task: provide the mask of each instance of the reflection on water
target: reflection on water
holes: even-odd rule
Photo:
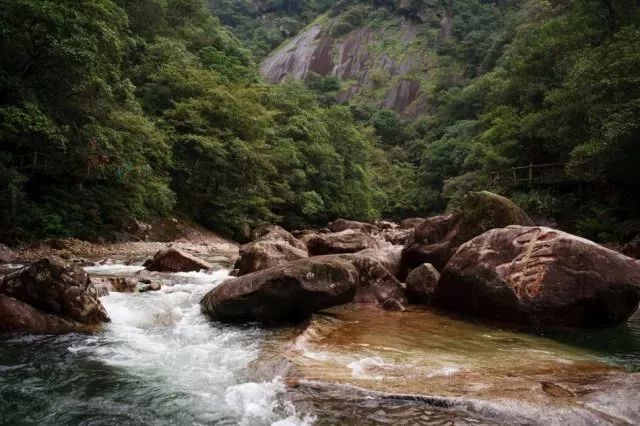
[[[607,361],[621,366],[631,371],[640,372],[640,311],[638,311],[627,323],[615,329],[591,330],[576,330],[553,333],[547,333],[547,337],[572,345],[593,351],[597,357]]]
[[[332,309],[325,315],[315,315],[307,329],[296,338],[294,343],[282,349],[284,355],[296,365],[300,394],[308,395],[307,387],[330,383],[370,390],[388,396],[404,395],[410,400],[412,394],[434,397],[427,404],[454,404],[443,413],[437,410],[421,416],[464,415],[464,422],[470,422],[479,415],[504,416],[505,420],[515,418],[528,422],[540,419],[556,422],[581,420],[599,421],[608,416],[595,409],[585,409],[581,398],[591,392],[602,391],[592,383],[601,383],[622,373],[622,369],[613,365],[611,356],[602,352],[531,334],[517,333],[486,325],[464,321],[416,307],[407,312],[387,312],[363,305],[352,305]],[[612,413],[624,411],[633,400],[618,399]],[[322,413],[321,418],[330,415],[308,398],[300,398]],[[336,392],[344,396],[351,395],[352,391],[336,387]],[[639,395],[637,386],[633,385],[632,395]],[[405,402],[407,409],[415,410],[411,403]],[[631,358],[639,354],[627,353]],[[354,407],[363,405],[359,401]]]

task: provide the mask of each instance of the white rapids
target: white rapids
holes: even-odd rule
[[[219,270],[212,273],[163,274],[164,287],[159,291],[141,294],[113,293],[101,299],[112,321],[99,334],[38,337],[16,337],[5,342],[0,358],[0,384],[0,423],[13,424],[24,421],[39,424],[181,424],[300,425],[314,422],[311,417],[297,414],[292,405],[284,401],[285,386],[280,378],[260,383],[253,381],[249,373],[252,362],[259,356],[261,344],[269,332],[252,326],[235,327],[215,323],[201,313],[199,302],[204,295],[228,277],[228,270]],[[130,274],[139,268],[120,265],[106,265],[86,268],[89,272],[103,275]],[[20,402],[28,395],[40,395],[30,409]],[[23,396],[16,394],[15,389],[19,389]]]
[[[257,357],[263,332],[256,328],[242,328],[225,326],[213,323],[201,313],[199,302],[206,293],[228,277],[228,270],[220,270],[211,274],[196,272],[175,274],[183,282],[188,279],[190,283],[166,286],[156,294],[127,294],[115,293],[101,299],[112,320],[102,340],[107,340],[109,344],[94,345],[91,341],[73,346],[71,351],[86,351],[105,364],[128,370],[130,374],[138,376],[149,392],[162,394],[163,399],[177,394],[183,409],[191,412],[193,421],[198,423],[225,422],[247,425],[280,424],[304,424],[308,419],[300,419],[293,408],[281,402],[279,398],[285,388],[278,377],[271,382],[257,383],[246,381],[247,366]]]

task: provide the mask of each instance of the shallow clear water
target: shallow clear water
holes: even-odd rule
[[[536,419],[539,413],[519,405],[523,400],[546,405],[548,396],[541,391],[540,381],[603,374],[619,366],[640,372],[640,315],[636,315],[629,324],[619,329],[534,336],[455,319],[422,309],[399,313],[354,306],[338,308],[314,317],[308,328],[263,329],[256,326],[227,326],[210,321],[200,312],[199,301],[203,295],[227,277],[227,271],[221,270],[211,274],[197,273],[166,274],[155,276],[166,284],[160,292],[143,294],[113,294],[102,299],[112,321],[102,333],[90,335],[0,337],[0,424],[87,424],[96,425],[131,424],[235,424],[250,425],[345,424],[476,424],[504,411],[528,414],[525,419]],[[467,405],[443,406],[437,403],[387,397],[386,393],[456,396],[468,396]],[[277,368],[258,380],[255,373],[261,360],[282,358],[295,367],[287,378],[277,378]],[[141,269],[137,266],[107,265],[88,268],[93,275],[132,275]],[[476,407],[477,398],[495,401],[497,405]],[[378,396],[357,390],[351,386],[382,392]],[[575,413],[565,410],[566,419],[574,419]]]

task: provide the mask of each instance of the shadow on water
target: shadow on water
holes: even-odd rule
[[[594,352],[600,358],[606,361],[620,366],[634,372],[640,372],[640,311],[638,311],[623,325],[614,329],[574,330],[567,330],[538,333],[542,336],[570,345],[584,348]]]

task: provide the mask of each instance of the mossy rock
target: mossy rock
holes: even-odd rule
[[[502,228],[510,225],[533,226],[533,221],[516,204],[506,198],[487,191],[467,193],[458,209],[450,215],[431,218],[427,219],[415,229],[414,235],[404,248],[402,256],[403,265],[408,269],[412,269],[423,263],[431,263],[439,270],[443,269],[446,264],[460,246],[465,243],[491,229]]]
[[[472,192],[466,195],[460,207],[454,215],[455,229],[456,230],[455,237],[452,241],[456,246],[463,244],[468,241],[489,230],[497,228],[502,228],[511,225],[531,226],[535,224],[524,211],[509,199],[488,191],[481,191],[479,192]]]

